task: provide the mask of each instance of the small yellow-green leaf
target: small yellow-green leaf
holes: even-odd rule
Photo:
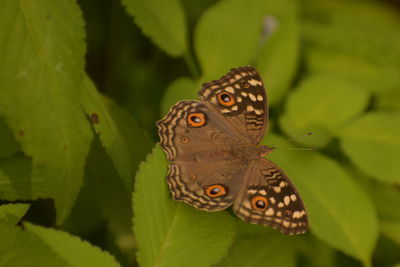
[[[102,143],[113,162],[119,174],[124,182],[128,192],[130,192],[132,187],[132,179],[137,169],[139,162],[144,159],[145,155],[150,149],[151,143],[148,137],[138,126],[131,117],[119,108],[110,100],[98,93],[94,85],[86,75],[82,82],[81,101],[83,107]]]
[[[397,90],[400,80],[398,73],[398,67],[388,66],[381,66],[360,57],[353,55],[349,55],[334,51],[310,48],[305,51],[305,56],[306,66],[309,72],[315,74],[325,73],[337,76],[352,82],[367,90],[375,93],[384,94],[391,91]]]
[[[0,234],[1,238],[0,247],[0,266],[9,267],[33,266],[50,267],[71,267],[50,250],[45,244],[31,233],[22,230],[18,227],[4,224],[0,222]]]
[[[180,56],[186,52],[187,46],[187,31],[184,11],[179,0],[148,0],[144,1],[140,0],[120,0],[126,7],[128,13],[135,18],[135,21],[145,34],[150,37],[155,44],[172,56]]]
[[[336,130],[346,122],[358,115],[365,109],[368,103],[369,93],[347,82],[341,80],[334,76],[320,75],[309,77],[302,81],[301,83],[290,96],[285,107],[285,112],[279,121],[282,128],[289,136],[294,137],[310,132],[315,132],[314,138],[305,138],[300,141],[310,145],[324,146],[331,138]]]
[[[271,233],[269,234],[265,234],[261,236],[249,238],[238,238],[230,249],[228,253],[218,264],[214,265],[216,267],[243,267],[278,266],[287,267],[296,266],[295,261],[295,247],[293,242],[293,238],[285,236],[279,233]]]
[[[400,89],[399,91],[397,87],[397,90],[394,90],[377,95],[377,102],[376,104],[377,108],[381,109],[392,110],[400,110]]]
[[[194,46],[203,73],[202,80],[207,81],[215,80],[227,72],[231,68],[249,64],[255,58],[260,39],[261,39],[262,17],[265,3],[261,0],[224,0],[218,2],[207,10],[200,19],[195,30],[194,42]]]
[[[371,201],[366,193],[338,163],[317,152],[303,151],[288,151],[280,150],[271,154],[269,158],[280,166],[294,183],[304,201],[305,207],[308,212],[311,231],[318,237],[335,248],[362,261],[367,267],[370,263],[371,258],[378,236],[378,227],[376,213]],[[271,135],[268,143],[276,143],[282,141]]]
[[[6,222],[8,224],[15,224],[24,216],[30,205],[28,204],[7,204],[5,205],[0,205],[0,221]]]
[[[61,223],[68,215],[73,205],[82,182],[83,168],[92,138],[92,134],[79,102],[79,90],[84,68],[85,38],[83,19],[78,6],[75,1],[49,0],[26,1],[4,0],[1,5],[0,16],[0,113],[20,143],[24,153],[32,158],[32,181],[43,181],[40,188],[46,196],[54,198],[57,212],[57,222]]]
[[[273,105],[279,102],[289,88],[298,65],[299,49],[299,36],[298,5],[296,0],[288,0],[280,1],[270,0],[265,3],[266,7],[264,16],[265,38],[262,42],[265,42],[259,52],[256,65],[258,72],[263,76],[267,91],[270,105]]]
[[[11,156],[16,153],[21,149],[19,145],[16,141],[10,129],[8,128],[3,119],[0,118],[0,160],[7,157]]]
[[[381,184],[374,181],[365,180],[365,186],[368,190],[370,195],[373,200],[376,207],[379,218],[380,225],[380,229],[383,235],[387,238],[392,240],[400,245],[400,209],[398,208],[400,205],[400,189],[390,185]]]
[[[65,232],[59,231],[52,229],[34,225],[29,223],[25,223],[24,226],[27,231],[31,233],[49,247],[49,249],[53,252],[60,258],[67,263],[68,266],[95,267],[99,266],[110,267],[115,267],[120,266],[114,258],[113,256],[106,252],[75,236],[73,236]]]
[[[400,113],[378,112],[371,112],[361,117],[338,132],[342,148],[354,164],[366,173],[375,178],[383,182],[392,183],[400,183],[400,166],[399,162],[400,152]]]
[[[198,210],[185,204],[179,203],[172,200],[166,184],[167,164],[166,157],[158,144],[141,166],[136,177],[135,190],[133,197],[134,219],[134,231],[138,247],[137,259],[141,267],[161,266],[166,267],[187,266],[188,264],[193,267],[206,267],[218,261],[226,252],[232,243],[235,232],[236,220],[226,212],[218,212],[210,213]]]
[[[45,197],[47,196],[43,189],[42,180],[32,180],[31,177],[32,168],[32,164],[31,160],[19,155],[9,158],[0,161],[0,199],[11,200],[9,201],[22,200],[34,200],[40,197]]]
[[[391,66],[398,69],[400,62],[400,35],[397,33],[400,26],[400,19],[395,9],[391,8],[389,4],[377,1],[359,1],[355,0],[341,1],[324,1],[313,0],[304,2],[303,9],[304,19],[303,30],[305,47],[321,48],[329,52],[336,52],[365,59],[368,62],[382,66]],[[349,70],[347,66],[343,65],[344,71]],[[399,77],[392,76],[399,81]],[[380,90],[385,90],[384,85]]]
[[[187,100],[191,99],[198,100],[199,98],[197,92],[200,88],[192,79],[185,77],[181,77],[171,83],[166,90],[166,92],[162,100],[161,107],[161,111],[162,115],[166,114],[171,107],[173,105],[177,102],[181,100]]]

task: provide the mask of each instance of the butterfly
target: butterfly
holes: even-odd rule
[[[258,145],[266,132],[268,121],[268,102],[262,79],[254,67],[250,66],[232,68],[228,73],[219,79],[204,84],[199,92],[200,100],[184,100],[175,104],[164,118],[157,122],[160,139],[160,144],[170,162],[167,177],[167,183],[174,199],[188,204],[198,209],[208,211],[217,211],[225,209],[233,205],[233,210],[237,216],[247,222],[269,226],[289,235],[304,233],[308,227],[307,214],[302,201],[296,189],[287,176],[278,166],[264,157],[273,151],[273,147]]]

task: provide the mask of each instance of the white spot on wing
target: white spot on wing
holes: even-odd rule
[[[284,198],[284,202],[286,206],[290,204],[290,197],[289,196],[285,196]]]
[[[254,107],[250,105],[249,104],[246,108],[247,113],[248,112],[250,112],[254,111]]]
[[[267,211],[265,213],[265,215],[270,216],[274,215],[274,209],[272,208],[271,208],[267,209]]]
[[[233,87],[229,86],[225,88],[225,91],[230,93],[233,94],[234,94],[235,91]]]
[[[254,102],[257,100],[255,96],[251,93],[249,93],[249,95],[250,99]]]
[[[255,79],[251,79],[247,81],[253,86],[260,85],[261,86],[262,85],[261,81],[259,81]]]

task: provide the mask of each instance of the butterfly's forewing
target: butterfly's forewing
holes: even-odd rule
[[[241,179],[244,175],[245,166],[241,160],[233,157],[229,152],[230,147],[236,145],[239,141],[221,119],[203,103],[199,101],[181,101],[172,107],[168,114],[161,120],[157,122],[159,128],[160,144],[171,162],[167,176],[167,181],[171,192],[175,200],[182,201],[199,209],[211,211],[224,209],[232,204],[242,184]]]
[[[242,188],[234,204],[234,210],[237,215],[245,221],[256,224],[259,224],[273,227],[285,234],[296,234],[303,233],[308,229],[308,222],[307,215],[302,201],[297,191],[284,172],[280,168],[270,161],[264,158],[251,162],[246,174],[247,186]]]
[[[199,93],[201,99],[214,108],[216,112],[221,113],[229,124],[239,133],[246,138],[249,143],[258,144],[264,135],[266,130],[268,119],[267,99],[262,79],[255,69],[249,66],[231,69],[230,72],[219,79],[203,84],[203,88]]]

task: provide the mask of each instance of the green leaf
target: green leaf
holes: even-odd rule
[[[301,266],[313,267],[317,267],[321,266],[328,267],[333,267],[337,266],[335,260],[335,256],[337,255],[337,251],[330,246],[313,235],[304,235],[299,241],[297,247],[302,254],[306,256],[305,261]]]
[[[109,99],[99,94],[90,79],[86,76],[82,83],[81,97],[82,105],[86,113],[91,120],[93,126],[107,152],[111,158],[119,174],[122,178],[124,182],[128,192],[131,192],[132,186],[132,179],[137,169],[139,162],[145,158],[146,153],[150,150],[151,144],[150,140],[146,134],[142,131],[130,116]]]
[[[285,107],[285,111],[284,115],[280,117],[280,125],[286,134],[292,137],[302,135],[308,132],[313,132],[316,134],[311,138],[304,138],[300,142],[310,145],[323,146],[327,144],[337,130],[345,123],[359,114],[366,108],[369,98],[369,93],[345,81],[343,81],[334,76],[320,75],[309,77],[302,81],[295,91],[290,95]]]
[[[286,173],[296,186],[304,202],[309,215],[309,219],[312,232],[322,240],[339,250],[362,261],[366,266],[370,266],[371,256],[377,240],[378,234],[378,229],[377,220],[374,208],[368,196],[357,183],[355,183],[350,175],[344,171],[340,165],[331,159],[316,152],[292,151],[288,151],[280,150],[273,153],[268,157],[273,161],[277,163]],[[268,143],[274,143],[281,142],[280,138],[275,138],[271,134]]]
[[[371,112],[361,117],[357,120],[353,122],[339,132],[341,146],[343,150],[355,165],[369,175],[383,182],[392,183],[400,183],[400,166],[398,160],[400,153],[400,113],[376,112]]]
[[[4,0],[0,12],[0,80],[0,114],[4,116],[6,122],[18,139],[25,154],[32,157],[32,180],[42,182],[41,188],[48,197],[54,198],[57,211],[57,222],[61,223],[67,216],[73,205],[82,182],[83,167],[92,137],[92,133],[79,103],[79,93],[80,83],[83,76],[85,47],[84,40],[84,26],[80,10],[74,1],[58,1],[39,0],[34,2],[30,1],[24,1]]]
[[[400,221],[396,221],[398,222],[381,222],[380,225],[381,231],[383,235],[387,238],[392,240],[392,241],[396,242],[396,244],[400,246]]]
[[[0,234],[1,238],[0,247],[0,266],[14,267],[29,266],[54,267],[55,266],[60,267],[69,267],[64,261],[55,254],[40,240],[31,233],[22,230],[18,227],[7,225],[0,222]]]
[[[382,94],[386,94],[398,88],[400,81],[398,73],[398,67],[388,66],[380,66],[363,58],[329,50],[317,49],[312,48],[305,51],[305,59],[308,72],[315,74],[325,73],[337,76],[356,84],[365,89],[372,92]]]
[[[267,8],[264,18],[264,24],[266,24],[266,29],[265,43],[259,52],[256,65],[258,72],[265,78],[264,80],[267,89],[269,104],[274,105],[280,101],[290,86],[295,74],[297,68],[299,56],[299,34],[298,8],[297,1],[293,0],[278,1],[270,0],[266,4]]]
[[[398,35],[398,30],[400,26],[400,19],[396,11],[389,5],[383,2],[350,0],[346,1],[318,1],[305,1],[303,6],[305,22],[303,25],[303,31],[306,47],[316,47],[325,49],[330,52],[339,52],[347,55],[351,55],[365,59],[369,62],[384,66],[399,67],[400,61],[400,35]],[[355,11],[358,11],[355,17]]]
[[[214,80],[227,72],[231,68],[249,64],[255,58],[260,39],[261,39],[262,17],[265,4],[263,0],[252,0],[248,1],[242,0],[224,0],[218,2],[206,11],[200,19],[195,30],[194,42],[194,46],[201,68],[203,72],[202,81],[207,81]]]
[[[16,156],[0,161],[0,199],[3,199],[12,201],[17,200],[32,200],[36,199],[40,197],[46,197],[46,193],[41,186],[42,185],[41,181],[31,179],[32,165],[32,161],[24,157]]]
[[[271,266],[283,266],[285,267],[296,266],[295,261],[295,247],[292,239],[279,233],[269,233],[271,234],[250,238],[238,238],[230,249],[228,254],[222,259],[223,260],[214,266],[217,267],[240,267],[244,266],[248,267]]]
[[[0,117],[0,160],[7,157],[12,156],[12,155],[17,153],[21,149],[19,145],[16,141],[13,136],[13,134],[2,119]]]
[[[60,258],[66,262],[70,266],[120,266],[113,257],[107,252],[103,251],[87,242],[80,239],[65,232],[59,231],[52,229],[34,225],[33,224],[25,223],[24,225],[25,229],[41,240]]]
[[[145,163],[142,164],[136,177],[135,192],[133,196],[134,214],[134,231],[139,248],[137,256],[140,267],[159,266],[187,266],[185,265],[204,267],[209,266],[217,261],[226,252],[233,241],[236,220],[225,212],[208,213],[203,211],[199,211],[185,204],[179,203],[172,200],[166,184],[167,164],[165,156],[158,144]]]
[[[181,100],[185,100],[192,99],[198,100],[199,98],[197,92],[200,88],[192,79],[185,77],[180,77],[171,83],[166,90],[165,94],[163,97],[161,105],[161,110],[162,114],[166,114],[171,107],[173,105],[177,102]]]
[[[373,200],[376,207],[379,218],[380,226],[381,231],[386,238],[390,239],[400,245],[400,211],[398,208],[400,205],[400,190],[395,187],[383,184],[379,184],[373,181],[366,183],[366,187],[368,190],[370,195]]]
[[[128,192],[127,191],[122,179],[118,179],[118,173],[100,141],[96,138],[88,158],[86,168],[88,190],[93,191],[94,195],[93,199],[88,200],[82,203],[84,205],[81,209],[86,215],[92,217],[86,220],[93,220],[92,216],[88,215],[87,207],[92,201],[94,206],[100,209],[102,220],[95,221],[95,223],[102,223],[106,220],[108,229],[111,233],[113,239],[117,241],[116,245],[123,250],[124,254],[128,254],[130,259],[135,257],[134,243],[135,243],[132,230],[132,208],[131,204],[132,190]],[[72,222],[80,226],[85,223],[79,223],[85,216],[75,214],[81,217]]]
[[[4,221],[8,224],[14,224],[18,223],[20,219],[24,216],[30,205],[28,204],[7,204],[5,205],[0,205],[0,221]]]
[[[128,13],[135,18],[135,21],[145,34],[150,37],[155,44],[172,56],[180,56],[187,52],[187,29],[184,11],[179,0],[148,0],[144,1],[138,0],[120,0],[126,8]]]
[[[377,108],[381,109],[396,110],[400,110],[400,90],[397,90],[399,89],[388,92],[382,93],[378,95],[377,96],[377,102],[376,104]]]

